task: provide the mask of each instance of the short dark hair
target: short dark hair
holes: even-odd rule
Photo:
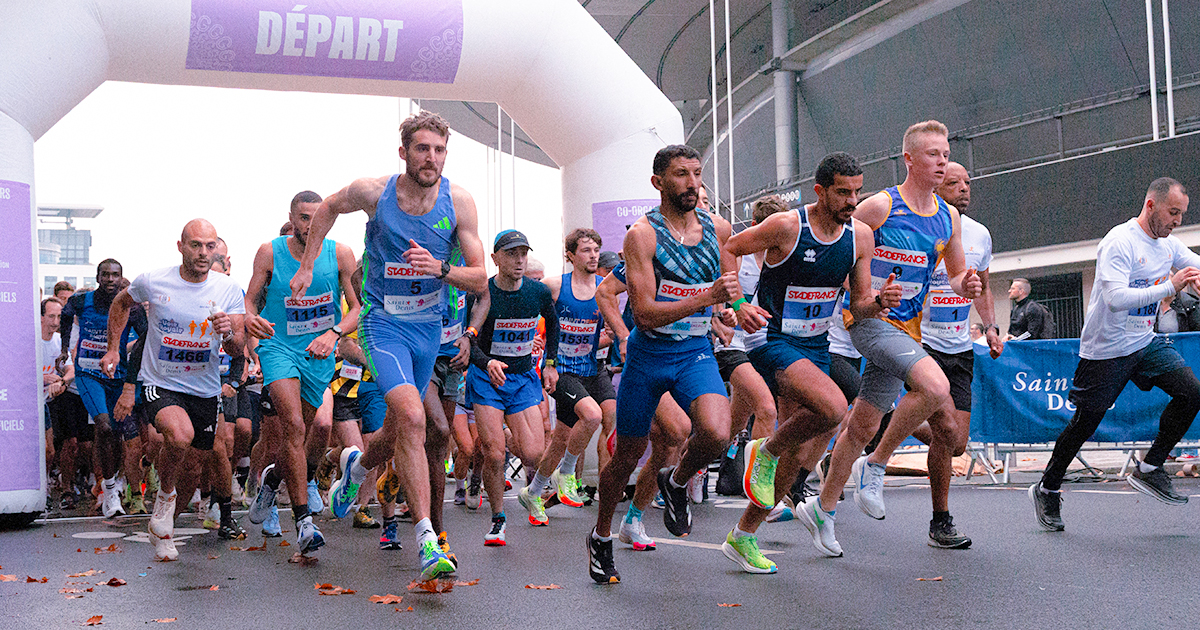
[[[56,294],[60,291],[66,290],[74,293],[75,288],[69,281],[64,280],[56,283],[53,288],[52,292]]]
[[[597,246],[602,246],[602,238],[595,230],[588,228],[577,228],[567,235],[564,242],[566,250],[572,254],[576,252],[579,240],[585,238],[593,240]]]
[[[1187,189],[1178,181],[1169,177],[1161,177],[1154,180],[1149,187],[1146,196],[1148,198],[1152,198],[1157,202],[1161,202],[1173,188],[1178,187],[1183,195],[1187,195]]]
[[[220,264],[223,269],[228,270],[228,266],[227,257],[221,254],[213,254],[210,265],[215,265]]]
[[[820,162],[815,174],[815,183],[823,188],[832,186],[837,175],[851,177],[863,174],[863,171],[855,158],[850,154],[843,152],[836,152],[828,155]]]
[[[290,206],[290,211],[295,212],[301,203],[319,203],[323,201],[322,197],[318,194],[309,190],[298,192],[292,199]]]
[[[62,302],[58,298],[54,297],[48,297],[41,301],[41,314],[43,317],[46,313],[46,304],[49,302],[53,302],[58,303],[62,306]]]
[[[665,173],[671,162],[676,158],[701,160],[701,156],[695,149],[687,145],[681,144],[669,145],[659,150],[654,157],[652,170],[654,175],[661,176]]]
[[[416,114],[410,116],[402,122],[400,127],[401,139],[401,146],[407,149],[416,131],[423,129],[433,131],[448,141],[450,134],[449,122],[436,113],[422,110]]]
[[[773,214],[788,210],[788,204],[778,195],[770,194],[772,195],[766,195],[755,200],[752,205],[752,221],[756,224],[760,224]]]
[[[112,258],[107,258],[98,263],[96,272],[97,278],[100,276],[100,271],[101,267],[107,264],[114,264],[118,266],[123,274],[123,265],[118,261]]]

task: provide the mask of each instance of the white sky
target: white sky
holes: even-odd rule
[[[185,222],[196,217],[209,219],[229,245],[234,277],[244,286],[249,282],[253,257],[260,244],[276,236],[287,215],[289,202],[295,193],[308,188],[326,197],[357,178],[398,173],[399,122],[409,113],[409,100],[395,98],[155,85],[109,82],[102,85],[35,143],[35,193],[39,205],[99,205],[105,209],[97,219],[76,221],[76,228],[92,230],[91,262],[111,257],[121,260],[130,279],[147,270],[180,263],[176,243]],[[528,235],[536,256],[553,272],[562,257],[561,182],[559,170],[517,159],[516,174],[517,227]],[[486,146],[452,132],[444,175],[472,193],[479,211],[481,236],[488,254],[495,230],[486,217],[495,213],[495,177]],[[365,214],[340,217],[329,236],[362,253]],[[512,164],[506,156],[503,163],[504,229],[512,226]]]

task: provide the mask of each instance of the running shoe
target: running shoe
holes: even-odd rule
[[[60,498],[60,502],[59,506],[61,511],[72,510],[75,508],[77,499],[75,493],[69,490],[64,490]]]
[[[466,492],[465,488],[458,488],[455,492],[453,500],[453,505],[464,505],[466,502]]]
[[[708,470],[702,470],[691,478],[687,484],[687,489],[690,502],[694,504],[701,504],[705,501],[708,479]]]
[[[154,512],[149,521],[148,531],[155,540],[155,560],[162,562],[178,560],[178,552],[172,540],[175,508],[176,504],[176,493],[172,492],[169,496],[163,495],[160,489],[156,498]]]
[[[485,536],[484,546],[506,546],[505,534],[506,528],[506,519],[504,515],[496,515],[492,517],[492,525],[491,529]]]
[[[364,505],[357,510],[353,518],[353,527],[363,529],[376,529],[381,527],[380,523],[372,517],[368,507]]]
[[[456,556],[450,549],[448,542],[448,533],[443,531],[438,534],[438,545],[443,554],[450,560],[454,567],[455,571],[458,569],[458,562]]]
[[[205,529],[214,530],[220,527],[221,514],[219,504],[214,501],[210,501],[209,505],[205,513],[205,517],[202,523],[202,527]]]
[[[882,496],[883,479],[885,474],[885,467],[872,464],[867,461],[867,456],[861,456],[853,463],[851,478],[855,484],[854,502],[867,515],[878,520],[883,520],[885,516],[885,508]]]
[[[307,515],[296,523],[297,529],[297,545],[301,554],[305,555],[316,551],[325,544],[323,537],[320,531],[313,522],[311,515]]]
[[[170,562],[178,559],[178,552],[172,538],[169,537],[165,538],[156,538],[154,542],[155,544],[155,560],[159,562]]]
[[[930,524],[928,545],[932,547],[946,549],[968,549],[972,542],[970,538],[959,533],[953,523],[952,516],[943,521],[931,520]]]
[[[400,492],[400,481],[398,476],[393,467],[392,463],[389,461],[385,473],[380,475],[376,483],[377,497],[381,504],[395,503]]]
[[[1061,492],[1050,491],[1042,492],[1041,481],[1029,486],[1028,493],[1035,509],[1035,515],[1040,526],[1047,531],[1062,531],[1066,528],[1061,516],[1061,507],[1062,497]]]
[[[239,524],[236,519],[232,518],[226,519],[221,519],[219,527],[217,531],[219,538],[233,540],[244,540],[248,534]]]
[[[452,575],[456,570],[455,566],[435,541],[425,541],[420,547],[420,557],[422,570],[418,581],[424,582]]]
[[[466,495],[466,507],[471,510],[476,510],[482,506],[482,491],[480,482],[476,480],[472,480],[468,485]]]
[[[776,564],[764,556],[759,548],[756,536],[751,535],[735,537],[732,529],[727,535],[726,539],[722,546],[722,550],[725,556],[741,567],[744,572],[760,574],[776,573],[777,569]]]
[[[315,478],[319,491],[324,492],[329,491],[333,480],[333,475],[338,465],[328,457],[336,450],[331,448],[326,450],[325,454],[321,458],[315,473]]]
[[[565,474],[557,469],[552,473],[551,478],[557,490],[556,495],[559,502],[570,507],[579,508],[583,507],[583,501],[578,494],[578,485],[574,474]]]
[[[276,490],[271,488],[265,481],[267,474],[276,466],[272,464],[265,468],[259,476],[258,485],[258,491],[254,501],[250,507],[248,516],[251,523],[256,524],[262,524],[274,510],[276,502]]]
[[[307,502],[309,513],[314,515],[318,515],[324,510],[324,506],[316,480],[307,481]]]
[[[631,522],[623,519],[619,530],[618,537],[621,542],[627,544],[631,545],[634,551],[652,551],[656,550],[656,546],[655,541],[646,534],[644,524],[641,519],[634,517]]]
[[[605,541],[595,538],[592,533],[587,533],[585,543],[587,550],[589,565],[589,575],[597,584],[615,584],[620,583],[620,577],[615,567],[613,556],[612,539]]]
[[[127,514],[136,515],[146,514],[147,510],[145,506],[143,494],[139,493],[131,495],[126,510]]]
[[[144,478],[145,488],[145,494],[150,495],[156,495],[161,488],[158,474],[154,465],[150,464],[146,470]]]
[[[785,496],[768,514],[764,520],[769,523],[790,521],[796,518],[794,506],[790,496]]]
[[[801,505],[796,507],[797,514],[812,536],[814,546],[825,555],[831,557],[841,557],[843,553],[841,548],[835,537],[834,529],[835,515],[826,512],[821,508],[819,499],[813,498]]]
[[[1140,465],[1135,459],[1132,472],[1126,477],[1129,484],[1136,490],[1169,505],[1180,505],[1188,503],[1188,497],[1175,491],[1170,478],[1161,465],[1150,472],[1144,473],[1140,470]]]
[[[675,488],[670,480],[676,468],[672,466],[659,471],[657,478],[658,487],[665,503],[664,514],[664,525],[672,535],[679,537],[687,536],[691,529],[691,518],[689,502],[686,487]]]
[[[771,509],[775,504],[775,496],[774,481],[778,458],[765,451],[764,446],[768,438],[761,438],[747,443],[745,450],[745,465],[743,473],[743,491],[753,504],[764,509]]]
[[[535,527],[548,526],[548,519],[545,512],[543,499],[537,495],[533,495],[526,486],[518,492],[518,499],[522,506],[526,508],[529,512],[529,523]]]
[[[379,541],[379,546],[381,550],[399,550],[403,548],[398,533],[398,520],[394,518],[390,519],[386,519]]]
[[[362,453],[357,447],[351,446],[343,450],[340,459],[339,469],[340,477],[331,485],[331,510],[336,518],[344,518],[354,503],[360,484],[352,481],[351,476],[351,471],[354,464],[361,457]]]
[[[656,494],[655,499],[651,502],[651,506],[657,509],[665,509],[665,505],[666,505],[661,492]]]
[[[282,537],[281,525],[280,525],[277,506],[272,505],[268,512],[268,516],[262,523],[261,534],[266,537]]]
[[[115,480],[111,481],[104,481],[103,486],[102,511],[105,518],[112,518],[119,514],[125,516],[125,512],[122,506],[121,501],[119,484]]]

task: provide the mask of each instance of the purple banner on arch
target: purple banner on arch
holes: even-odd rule
[[[303,5],[292,0],[192,0],[191,24],[186,68],[199,70],[336,77],[453,84],[462,53],[463,11],[461,0],[313,0]]]
[[[643,199],[602,202],[592,204],[593,222],[593,229],[599,233],[603,241],[602,250],[611,251],[618,251],[622,249],[624,236],[629,226],[646,213],[656,208],[660,204],[660,199]]]
[[[0,491],[36,490],[41,487],[40,438],[43,428],[39,421],[40,372],[30,328],[34,325],[33,312],[35,300],[33,278],[30,186],[24,183],[0,180],[0,219],[6,227],[5,246],[0,253],[0,320],[9,324],[8,334],[0,336],[0,389],[0,471]]]

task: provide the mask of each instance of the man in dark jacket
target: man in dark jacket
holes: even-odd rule
[[[1013,305],[1010,316],[1010,322],[1006,341],[1027,332],[1029,333],[1029,339],[1046,339],[1055,338],[1055,327],[1052,316],[1046,307],[1030,299],[1031,286],[1029,280],[1022,278],[1017,278],[1012,281],[1009,290],[1009,296]]]

